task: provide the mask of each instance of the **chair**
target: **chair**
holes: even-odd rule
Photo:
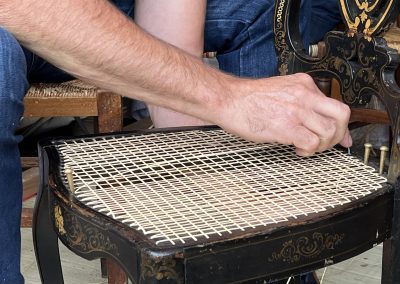
[[[392,1],[376,10],[360,11],[356,1],[341,1],[344,15],[349,15],[349,6],[353,20],[362,13],[371,18],[367,27],[362,24],[356,26],[350,19],[346,33],[331,33],[326,36],[327,55],[319,59],[304,55],[296,29],[300,1],[279,0],[276,7],[275,24],[276,42],[282,75],[302,71],[320,77],[335,77],[339,82],[343,101],[353,106],[363,107],[369,99],[368,89],[385,102],[393,130],[393,143],[387,179],[375,173],[361,161],[335,149],[311,158],[302,159],[293,155],[293,149],[288,146],[255,144],[238,139],[214,127],[169,129],[113,135],[93,136],[76,139],[59,139],[42,141],[40,145],[41,165],[41,190],[35,211],[34,230],[35,251],[43,283],[63,283],[63,279],[57,245],[58,238],[76,254],[88,259],[110,256],[125,270],[133,283],[266,283],[307,272],[354,256],[384,241],[384,266],[382,283],[400,283],[399,241],[399,184],[395,183],[400,167],[398,137],[400,129],[400,90],[393,80],[394,67],[400,62],[397,51],[389,48],[384,40],[376,35],[387,27],[398,15],[399,1]],[[376,30],[370,31],[377,24]]]
[[[123,113],[121,96],[104,91],[78,80],[61,83],[47,83],[33,84],[29,90],[24,100],[24,105],[25,109],[23,117],[59,117],[63,116],[70,117],[85,117],[89,116],[96,117],[95,132],[100,133],[113,132],[122,131],[122,121]],[[31,196],[34,188],[37,186],[32,180],[38,181],[32,177],[38,176],[38,169],[32,167],[37,167],[38,163],[36,158],[31,158],[21,157],[23,167],[32,168],[26,172],[30,177],[24,185],[24,194]],[[108,263],[108,270],[105,269],[106,262],[102,260],[103,273],[109,277],[109,283],[125,283],[125,275],[113,263]],[[33,210],[30,208],[23,208],[21,219],[21,227],[32,227],[32,222]]]

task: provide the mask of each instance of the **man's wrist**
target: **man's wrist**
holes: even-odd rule
[[[242,87],[243,79],[219,72],[218,71],[217,76],[215,76],[217,84],[212,90],[210,95],[210,99],[207,106],[209,110],[209,115],[207,120],[212,122],[215,124],[222,126],[226,123],[227,118],[231,112],[235,101],[236,96],[240,95],[240,90]]]

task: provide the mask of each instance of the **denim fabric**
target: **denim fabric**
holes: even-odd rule
[[[15,38],[4,29],[0,27],[0,284],[23,284],[24,280],[20,272],[20,249],[21,245],[20,232],[20,221],[22,202],[22,181],[18,145],[22,138],[14,134],[23,112],[23,99],[29,87],[29,83],[40,82],[64,82],[74,78],[60,70],[33,53],[19,45]],[[117,5],[121,4],[127,13],[132,13],[132,0],[116,0]]]
[[[21,169],[17,144],[22,139],[14,134],[23,110],[23,98],[29,86],[28,82],[59,82],[71,79],[71,77],[30,52],[21,48],[17,41],[6,31],[0,27],[0,202],[0,284],[23,284],[23,278],[20,273],[20,221],[22,190],[21,177]],[[207,10],[205,33],[205,51],[217,51],[220,68],[225,71],[242,77],[264,77],[276,74],[276,59],[272,28],[274,0],[254,0],[250,1],[230,0],[209,0]],[[303,4],[305,12],[302,17],[302,29],[312,32],[304,35],[305,41],[315,41],[321,38],[323,34],[337,23],[340,17],[337,8],[337,0],[305,0]],[[128,15],[133,16],[134,0],[112,0],[118,6]],[[312,13],[312,9],[317,12]]]
[[[28,83],[26,77],[26,63],[23,51],[15,39],[5,30],[0,28],[0,284],[14,283],[18,284],[24,282],[22,276],[19,272],[20,258],[20,219],[22,192],[21,171],[17,144],[21,139],[14,134],[23,110],[23,97],[28,87]]]
[[[220,69],[232,74],[243,77],[265,77],[272,76],[277,74],[277,62],[274,44],[273,26],[274,0],[255,0],[249,1],[227,0],[209,0],[207,10],[205,33],[205,51],[217,51],[217,58],[219,63]],[[321,39],[326,32],[330,30],[340,22],[340,13],[338,7],[338,1],[334,0],[302,0],[302,10],[300,28],[303,34],[304,45],[307,47],[309,42],[314,43]]]
[[[110,2],[111,2],[123,12],[130,17],[133,17],[134,13],[134,7],[135,1],[133,0],[110,0]]]
[[[59,82],[69,80],[73,77],[61,71],[34,54],[21,47],[14,37],[8,33],[5,29],[0,28],[0,284],[19,284],[24,282],[20,270],[20,222],[22,199],[22,187],[21,168],[19,156],[18,144],[23,137],[15,135],[15,132],[23,112],[23,99],[29,87],[28,78],[32,81],[49,82]]]

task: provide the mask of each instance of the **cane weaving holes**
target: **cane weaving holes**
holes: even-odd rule
[[[294,218],[323,211],[356,200],[381,188],[386,179],[376,174],[373,168],[366,166],[356,158],[333,149],[309,158],[296,156],[293,147],[273,144],[256,144],[238,138],[219,130],[193,130],[177,132],[163,132],[141,135],[90,138],[62,141],[57,145],[61,158],[61,172],[63,173],[65,164],[72,168],[75,187],[75,198],[97,211],[132,227],[153,240],[158,245],[176,245],[230,233],[286,221],[290,218]]]

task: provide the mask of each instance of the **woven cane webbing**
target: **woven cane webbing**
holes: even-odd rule
[[[181,245],[188,241],[193,242],[203,241],[211,237],[266,226],[322,211],[351,202],[382,188],[385,178],[378,175],[373,168],[366,166],[356,158],[333,149],[309,158],[296,156],[293,147],[269,144],[257,144],[245,141],[219,130],[193,130],[187,131],[116,137],[103,137],[61,141],[57,147],[61,157],[61,175],[66,166],[73,168],[73,176],[77,199],[97,211],[134,228],[151,239],[158,245]],[[64,176],[66,187],[68,182]]]
[[[95,98],[97,94],[97,88],[78,80],[75,80],[62,83],[43,83],[33,84],[29,90],[28,89],[27,97],[35,98],[56,97],[84,97],[88,98],[93,97]]]

